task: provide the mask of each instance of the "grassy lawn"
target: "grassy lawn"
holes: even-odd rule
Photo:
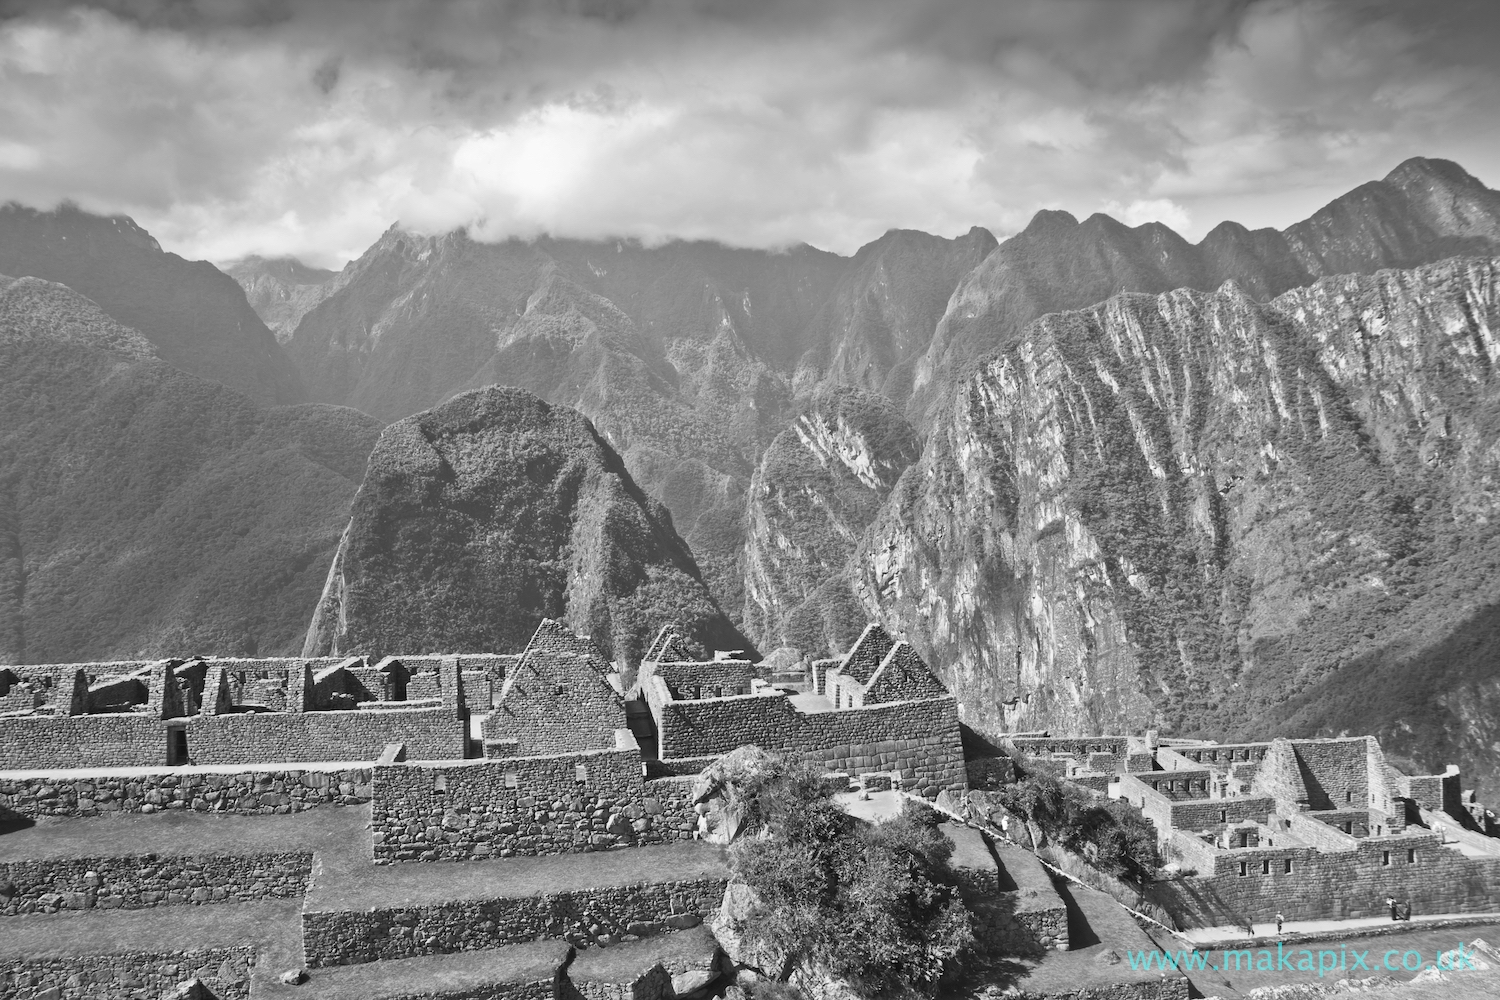
[[[138,855],[249,854],[304,850],[339,852],[357,851],[360,857],[368,856],[369,806],[329,806],[289,815],[256,816],[218,815],[183,810],[147,815],[132,814],[94,818],[43,817],[31,826],[12,827],[0,835],[0,861],[28,859]]]
[[[987,995],[1013,986],[1023,992],[1067,994],[1089,987],[1159,981],[1161,973],[1132,970],[1125,958],[1128,950],[1154,950],[1157,946],[1128,913],[1103,892],[1069,883],[1060,893],[1069,905],[1069,936],[1074,942],[1093,942],[1069,951],[1051,951],[1040,959],[997,959],[981,965],[954,992],[961,996]]]
[[[398,906],[458,899],[486,899],[557,892],[590,887],[614,886],[729,875],[723,847],[701,842],[685,843],[578,854],[463,862],[437,862],[376,866],[365,854],[331,853],[323,856],[322,865],[307,896],[308,911]]]
[[[515,945],[491,950],[427,956],[310,971],[310,979],[298,987],[281,984],[276,974],[281,970],[267,967],[256,979],[254,993],[257,1000],[280,1000],[294,997],[303,1000],[372,1000],[377,997],[424,995],[474,989],[494,984],[550,981],[570,950],[565,942],[551,941]]]
[[[1392,972],[1376,967],[1388,950],[1421,952],[1427,962],[1433,961],[1438,954],[1479,938],[1492,942],[1500,942],[1500,924],[1494,925],[1424,930],[1360,938],[1352,935],[1344,941],[1287,942],[1286,949],[1294,955],[1290,963],[1296,965],[1304,948],[1312,951],[1315,957],[1320,950],[1337,951],[1346,946],[1349,950],[1369,951],[1367,961],[1372,971],[1339,972],[1324,977],[1323,982],[1331,982],[1341,978],[1367,978],[1371,976],[1388,976],[1400,980],[1410,980],[1416,973],[1404,970]],[[1258,988],[1320,981],[1315,971],[1273,971],[1193,972],[1190,978],[1205,995],[1239,996]],[[1216,965],[1224,962],[1224,951],[1200,948]],[[1495,991],[1481,994],[1487,997],[1500,996],[1500,974],[1488,980]],[[1161,948],[1174,950],[1192,946],[1163,938]],[[1479,973],[1454,973],[1452,981],[1461,985],[1469,975],[1481,979]],[[1258,958],[1260,949],[1250,949]]]

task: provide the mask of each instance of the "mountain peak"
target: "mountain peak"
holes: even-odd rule
[[[1046,232],[1055,232],[1067,229],[1071,229],[1079,225],[1077,218],[1065,210],[1053,209],[1044,209],[1038,211],[1024,229],[1023,234],[1038,234]]]
[[[1399,164],[1382,180],[1386,183],[1405,188],[1418,184],[1428,184],[1439,182],[1454,187],[1483,189],[1484,185],[1457,163],[1449,160],[1423,157],[1411,157]]]

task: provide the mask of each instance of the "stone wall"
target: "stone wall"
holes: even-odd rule
[[[1257,762],[1263,759],[1269,747],[1269,743],[1251,743],[1247,744],[1221,744],[1198,747],[1183,746],[1172,748],[1174,752],[1187,758],[1198,764],[1210,764],[1227,767],[1229,763],[1238,761]]]
[[[1210,779],[1210,772],[1206,770],[1197,770],[1189,771],[1180,770],[1176,771],[1157,771],[1125,776],[1139,781],[1166,798],[1174,801],[1207,799]]]
[[[8,769],[44,769],[55,768],[165,765],[167,758],[167,727],[163,719],[145,714],[122,713],[98,715],[41,715],[0,718],[0,759]]]
[[[56,988],[64,1000],[118,1000],[138,997],[142,1000],[156,1000],[185,980],[200,978],[219,1000],[249,1000],[249,971],[254,960],[254,950],[246,946],[171,952],[75,955],[59,957],[16,959],[0,958],[0,996],[31,997]]]
[[[312,867],[312,855],[309,851],[250,855],[126,856],[83,858],[59,858],[0,862],[0,916],[88,909],[136,909],[166,905],[299,897],[305,894]]]
[[[641,679],[651,676],[660,676],[674,695],[686,699],[728,696],[750,692],[752,680],[758,675],[751,662],[744,660],[722,660],[718,661],[692,661],[655,664],[642,664]]]
[[[378,758],[387,743],[405,743],[409,760],[463,759],[468,747],[464,721],[445,707],[428,708],[240,714],[217,716],[195,716],[187,721],[188,756],[196,764],[250,764],[267,761],[284,762],[369,761]]]
[[[554,756],[494,759],[427,766],[396,764],[375,767],[371,824],[376,861],[446,860],[572,853],[691,839],[697,818],[690,801],[691,782],[669,779],[646,782],[638,748]]]
[[[1310,795],[1309,806],[1315,810],[1339,809],[1347,805],[1370,806],[1371,787],[1368,755],[1373,736],[1344,740],[1293,740],[1292,744]]]
[[[658,725],[659,755],[663,760],[719,755],[751,742],[768,750],[797,752],[830,770],[858,774],[868,771],[899,772],[905,788],[933,797],[941,790],[965,791],[966,779],[956,706],[952,698],[890,703],[856,709],[803,713],[781,693],[680,702],[663,697],[649,684],[646,692]]]
[[[229,771],[189,768],[160,769],[138,772],[72,771],[11,777],[0,771],[0,814],[7,811],[23,817],[58,816],[95,816],[121,812],[147,813],[186,809],[244,814],[286,814],[324,805],[354,805],[369,801],[372,796],[370,767],[329,770],[261,770]]]
[[[355,910],[304,912],[302,919],[305,956],[309,968],[354,964],[419,955],[481,950],[542,939],[563,939],[575,945],[607,944],[629,935],[638,937],[696,926],[720,905],[728,878],[724,876],[667,882],[655,882],[487,900],[460,900],[429,905]]]
[[[1216,799],[1199,798],[1174,800],[1132,775],[1121,775],[1118,779],[1120,796],[1136,807],[1155,825],[1159,839],[1164,845],[1169,841],[1174,830],[1221,832],[1227,826],[1251,820],[1263,823],[1276,808],[1275,800],[1267,796],[1231,797]],[[1153,772],[1153,776],[1170,772]]]
[[[1128,737],[1095,736],[1091,737],[1016,737],[1005,739],[1006,744],[1018,752],[1033,756],[1045,756],[1051,754],[1070,756],[1082,762],[1088,760],[1091,755],[1101,753],[1107,754],[1119,762],[1118,769],[1122,766],[1128,751]]]
[[[1314,847],[1264,848],[1215,852],[1212,874],[1201,868],[1199,878],[1187,880],[1199,892],[1209,892],[1249,921],[1267,921],[1279,910],[1290,920],[1335,919],[1382,915],[1388,895],[1412,902],[1414,914],[1449,913],[1484,913],[1500,911],[1500,858],[1470,858],[1442,844],[1439,834],[1415,834],[1354,840],[1326,827],[1322,828],[1354,847],[1336,852],[1321,851]],[[1286,861],[1292,862],[1292,873],[1285,872]],[[1240,864],[1245,863],[1245,876],[1239,876]]]
[[[610,665],[595,652],[577,653],[542,650],[529,652],[508,678],[495,708],[483,722],[483,738],[487,741],[516,740],[519,754],[534,755],[609,748],[614,746],[614,731],[626,727],[624,702],[607,681]],[[583,648],[593,649],[587,642],[571,636],[567,641],[583,644]]]

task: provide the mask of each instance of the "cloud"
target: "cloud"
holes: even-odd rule
[[[1135,227],[1151,222],[1159,222],[1179,232],[1188,231],[1192,225],[1190,215],[1183,207],[1168,199],[1138,199],[1127,204],[1108,202],[1102,206],[1101,211],[1118,219],[1129,226]]]
[[[431,231],[470,225],[477,236],[692,237],[765,247],[803,241],[848,253],[892,226],[955,234],[979,223],[1002,233],[1021,228],[1038,208],[1104,206],[1128,222],[1156,219],[1197,237],[1222,218],[1282,226],[1411,154],[1450,155],[1493,183],[1500,170],[1500,75],[1492,63],[1497,19],[1484,4],[1440,3],[1424,18],[1403,4],[1265,1],[1182,4],[1172,0],[869,0],[732,2],[728,0],[599,0],[490,4],[372,0],[292,3],[287,0],[134,0],[91,6],[0,3],[0,196],[43,206],[68,197],[94,210],[129,213],[178,253],[224,260],[246,253],[293,253],[327,265],[357,254],[393,221]]]

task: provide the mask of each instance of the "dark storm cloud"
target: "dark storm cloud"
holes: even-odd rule
[[[1153,0],[870,0],[467,2],[220,0],[131,0],[89,5],[0,2],[0,196],[43,203],[70,196],[90,207],[131,212],[175,249],[221,258],[249,251],[297,251],[326,261],[358,251],[394,218],[432,230],[472,224],[481,236],[537,233],[709,237],[762,246],[805,240],[847,251],[893,225],[953,233],[975,224],[1014,230],[1039,207],[1111,211],[1134,223],[1155,217],[1198,235],[1224,216],[1282,224],[1414,153],[1453,156],[1493,183],[1499,159],[1496,4]]]

